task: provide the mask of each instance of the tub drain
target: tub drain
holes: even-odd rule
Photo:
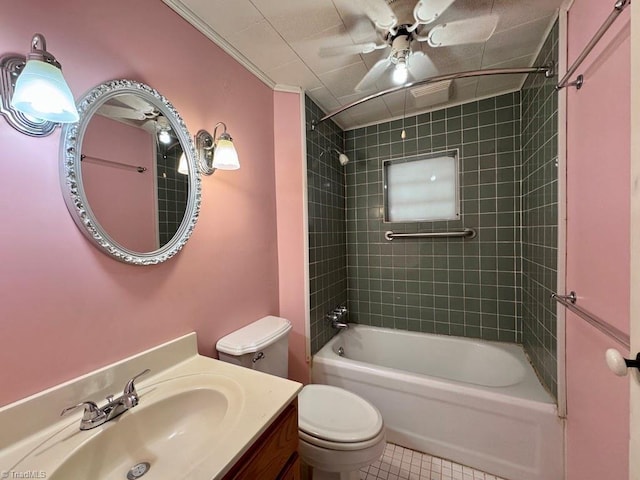
[[[338,355],[342,357],[343,355],[344,357],[345,352],[343,347],[339,347],[338,350]]]
[[[150,467],[150,463],[146,462],[141,462],[131,467],[127,474],[127,480],[135,480],[145,475],[149,471]]]

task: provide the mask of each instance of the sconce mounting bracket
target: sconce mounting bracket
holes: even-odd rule
[[[12,108],[10,102],[13,95],[15,83],[18,76],[25,65],[26,59],[25,55],[13,54],[0,56],[0,112],[12,127],[20,132],[30,136],[37,137],[47,136],[51,134],[59,124],[54,122],[35,118],[27,115]]]
[[[211,175],[216,169],[212,166],[214,145],[215,141],[212,135],[205,130],[199,130],[195,136],[195,140],[198,166],[201,173],[205,175]]]

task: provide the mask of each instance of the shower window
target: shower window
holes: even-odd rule
[[[391,160],[384,162],[384,198],[385,222],[411,222],[445,220],[455,220],[459,218],[458,167],[458,150],[453,150],[426,155],[410,159],[403,159]]]

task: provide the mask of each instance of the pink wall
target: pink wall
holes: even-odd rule
[[[309,368],[304,353],[306,348],[305,325],[308,308],[306,302],[307,294],[305,289],[306,241],[306,231],[304,179],[306,175],[306,160],[303,155],[304,134],[302,128],[301,94],[275,91],[274,96],[274,126],[277,205],[280,305],[281,315],[293,321],[294,327],[290,336],[291,355],[289,361],[289,368],[291,376],[305,383],[309,381]]]
[[[216,121],[225,121],[236,145],[243,166],[239,171],[219,172],[203,179],[202,206],[198,223],[186,247],[172,260],[158,266],[136,267],[114,261],[91,245],[79,231],[65,207],[59,184],[58,161],[59,130],[47,138],[31,138],[17,132],[0,120],[0,205],[0,340],[0,406],[193,330],[198,333],[200,352],[212,356],[216,339],[262,316],[279,313],[278,263],[274,153],[274,125],[273,92],[158,0],[91,2],[79,0],[61,0],[54,2],[4,2],[0,22],[0,52],[27,52],[33,32],[43,32],[50,50],[62,61],[64,73],[76,98],[100,82],[116,78],[128,78],[150,84],[168,98],[181,114],[191,132],[205,127],[212,132]]]
[[[576,290],[579,299],[578,304],[624,331],[629,332],[629,298],[630,138],[630,40],[629,8],[621,16],[577,72],[584,74],[585,83],[581,90],[570,88],[568,92],[567,145],[567,291]],[[628,479],[629,392],[627,379],[614,376],[605,366],[604,353],[607,348],[620,347],[576,316],[567,313],[567,480]],[[569,13],[568,36],[568,63],[573,61],[612,10],[613,3],[576,0]]]
[[[82,154],[88,156],[82,163],[82,182],[89,206],[98,222],[111,238],[124,247],[137,252],[149,252],[158,249],[157,204],[155,173],[153,166],[156,154],[153,137],[148,131],[95,114],[85,132],[82,147]],[[94,160],[95,158],[119,162],[127,165],[144,167],[147,171],[141,172]]]

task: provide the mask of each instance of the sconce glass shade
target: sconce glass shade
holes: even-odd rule
[[[218,122],[215,127],[213,135],[205,130],[199,130],[195,137],[199,171],[204,175],[211,175],[216,169],[227,170],[236,170],[240,168],[238,156],[231,137],[227,132],[226,125],[224,122]],[[216,138],[216,134],[219,127],[225,128],[223,132],[220,136]]]
[[[178,164],[178,170],[177,168],[178,173],[185,175],[188,175],[188,166],[184,152],[180,156]]]
[[[60,69],[53,65],[44,61],[31,59],[26,62],[24,69],[17,78],[11,102],[13,108],[32,117],[58,123],[74,123],[80,120],[72,93],[65,80]]]
[[[226,135],[223,133],[216,143],[213,158],[213,162],[212,164],[213,168],[224,170],[236,170],[240,168],[239,159],[231,138],[222,138]]]

